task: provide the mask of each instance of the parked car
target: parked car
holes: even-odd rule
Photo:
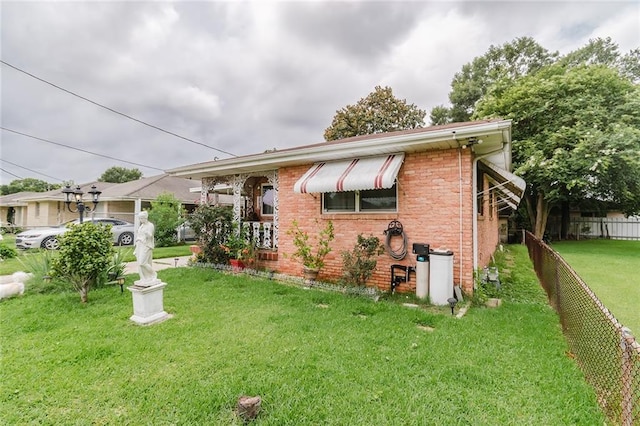
[[[195,233],[193,230],[187,222],[185,222],[178,227],[176,231],[177,231],[177,239],[179,242],[186,241],[192,241],[196,240]]]
[[[15,243],[17,248],[23,249],[36,248],[43,248],[51,250],[55,250],[59,248],[58,236],[66,232],[69,228],[69,224],[78,224],[80,219],[77,219],[58,226],[45,228],[34,229],[19,233],[16,237]],[[99,224],[110,225],[114,244],[121,245],[132,245],[134,242],[134,224],[122,220],[111,218],[91,218],[83,220],[86,222],[91,222]]]

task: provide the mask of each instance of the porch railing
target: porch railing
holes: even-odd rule
[[[267,249],[275,249],[273,234],[274,230],[273,222],[247,221],[242,223],[243,228],[249,238],[255,241],[258,248]]]

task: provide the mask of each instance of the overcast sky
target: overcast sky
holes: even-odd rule
[[[640,2],[584,1],[570,2],[456,2],[336,1],[312,2],[1,2],[1,60],[86,98],[199,143],[191,143],[110,112],[1,64],[1,127],[66,145],[154,168],[138,166],[85,153],[1,130],[1,184],[27,176],[55,183],[70,179],[82,184],[96,179],[109,167],[139,168],[147,178],[167,169],[230,156],[202,145],[239,155],[320,142],[337,109],[357,102],[379,85],[392,87],[395,96],[426,110],[447,103],[451,80],[464,64],[485,53],[491,44],[500,45],[522,36],[531,36],[547,49],[564,54],[584,45],[590,38],[611,36],[623,53],[640,46]]]

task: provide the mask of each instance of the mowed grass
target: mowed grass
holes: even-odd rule
[[[28,269],[29,262],[25,261],[25,257],[35,257],[42,256],[44,249],[30,249],[26,250],[17,250],[19,255],[15,258],[5,259],[0,263],[0,275],[9,275],[17,271],[24,271],[29,272]],[[171,258],[181,256],[187,256],[191,255],[189,244],[182,244],[177,246],[167,247],[157,247],[154,249],[153,256],[154,259],[163,258]],[[129,262],[136,261],[133,251],[133,246],[116,246],[115,250],[124,250],[129,252],[124,261]],[[11,234],[4,234],[3,239],[1,243],[6,246],[15,248],[15,235]],[[54,250],[53,255],[57,254]]]
[[[473,308],[460,320],[445,312],[403,307],[396,299],[377,301],[296,287],[243,275],[227,275],[207,269],[177,268],[161,271],[158,276],[165,281],[164,307],[174,318],[152,326],[138,326],[131,322],[132,304],[129,292],[121,295],[119,289],[106,288],[90,292],[88,305],[81,305],[77,293],[33,294],[0,302],[0,334],[2,345],[2,367],[0,375],[0,422],[4,424],[123,424],[195,424],[228,425],[242,424],[233,412],[239,395],[262,396],[262,411],[252,425],[524,425],[603,424],[604,420],[596,404],[595,396],[567,352],[555,312],[547,306],[522,246],[516,246],[507,253],[511,272],[504,274],[505,302],[499,309]]]
[[[640,241],[594,239],[592,240],[554,242],[552,246],[579,275],[603,303],[623,325],[629,327],[636,336],[640,336]]]

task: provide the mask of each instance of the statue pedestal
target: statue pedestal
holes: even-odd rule
[[[163,310],[163,289],[167,284],[157,279],[150,282],[148,281],[140,285],[138,280],[133,285],[127,288],[132,293],[133,299],[133,308],[134,314],[129,318],[140,325],[147,325],[164,321],[171,316]]]

